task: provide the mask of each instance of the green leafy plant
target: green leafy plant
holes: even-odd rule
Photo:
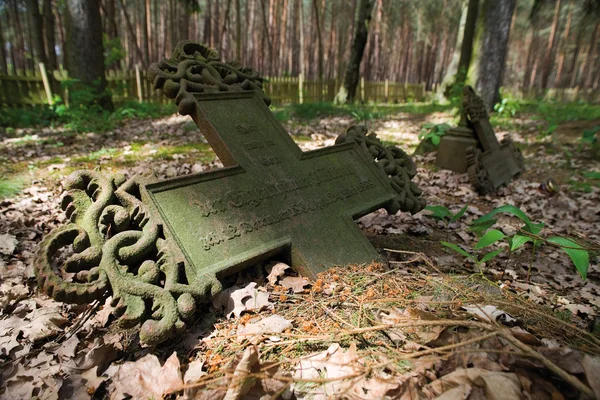
[[[566,253],[583,279],[587,279],[587,272],[589,268],[589,251],[571,239],[558,236],[553,236],[545,238],[541,236],[541,232],[544,227],[544,223],[535,223],[518,207],[511,205],[504,205],[495,209],[471,223],[469,230],[475,233],[479,238],[473,250],[479,250],[505,240],[508,244],[509,255],[527,243],[532,242],[532,250],[527,277],[529,281],[532,265],[537,249],[544,244],[550,244],[558,247]],[[496,229],[491,229],[497,221],[496,214],[508,214],[520,220],[524,224],[514,235],[507,235]],[[494,258],[503,251],[504,247],[488,252],[479,259],[475,253],[470,253],[452,243],[442,242],[443,245],[474,261],[482,273],[481,264]]]
[[[434,146],[438,146],[442,138],[451,127],[449,124],[444,123],[440,124],[427,123],[423,125],[423,126],[418,137],[420,141],[426,140],[430,140]]]
[[[456,244],[443,241],[439,242],[445,246],[462,255],[474,261],[478,269],[480,274],[483,276],[482,264],[491,260],[497,256],[498,254],[502,252],[503,248],[497,249],[487,253],[480,258],[479,259],[476,253],[470,253],[466,251],[457,245]]]
[[[513,98],[507,96],[502,98],[501,102],[495,104],[494,109],[498,114],[500,116],[506,118],[511,118],[515,116],[519,110],[520,106],[519,101]]]
[[[452,213],[447,207],[441,205],[437,205],[433,206],[428,206],[424,209],[432,213],[425,216],[441,220],[447,228],[449,224],[458,220],[463,216],[467,209],[469,205],[466,205],[458,211],[456,213]]]
[[[593,145],[599,142],[598,141],[597,135],[600,131],[600,125],[598,125],[588,130],[583,131],[581,139],[582,142]]]

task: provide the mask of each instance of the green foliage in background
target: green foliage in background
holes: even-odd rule
[[[133,101],[125,102],[112,113],[95,104],[88,106],[83,105],[67,107],[58,96],[53,106],[40,106],[25,108],[3,108],[0,114],[0,127],[5,127],[8,134],[16,128],[22,128],[46,126],[55,126],[64,125],[67,129],[77,132],[102,132],[113,129],[124,120],[134,118],[155,118],[176,113],[176,106],[172,104],[140,103]]]
[[[22,178],[12,178],[10,179],[0,175],[0,199],[11,197],[17,194],[23,189],[25,182]]]
[[[442,138],[451,127],[448,123],[437,124],[429,123],[425,123],[422,127],[418,137],[420,141],[426,140],[430,140],[433,145],[438,146]]]

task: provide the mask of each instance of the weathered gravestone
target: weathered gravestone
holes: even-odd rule
[[[122,312],[120,325],[129,326],[143,322],[139,339],[148,344],[159,343],[185,327],[184,321],[192,316],[198,303],[222,289],[220,278],[278,254],[286,258],[300,273],[312,277],[330,266],[370,262],[377,258],[377,253],[352,220],[384,206],[391,214],[400,210],[418,212],[424,205],[418,189],[411,180],[416,170],[410,158],[399,149],[384,146],[362,127],[354,127],[337,139],[337,145],[303,153],[272,115],[267,105],[270,101],[261,90],[262,79],[253,71],[220,62],[214,50],[192,42],[179,43],[173,58],[150,66],[148,78],[170,98],[175,98],[181,114],[191,115],[224,165],[223,169],[162,181],[137,176],[126,180],[120,175],[105,176],[95,171],[78,171],[68,178],[63,206],[71,223],[52,232],[43,240],[35,263],[40,285],[52,296],[62,301],[87,302],[112,292],[113,302]],[[73,253],[64,260],[61,249],[73,245]],[[68,273],[75,274],[73,281],[67,281]]]
[[[492,192],[502,185],[508,183],[515,177],[522,173],[524,169],[524,161],[521,153],[508,136],[499,143],[489,120],[489,116],[482,100],[470,86],[464,86],[463,92],[461,118],[459,126],[448,131],[442,138],[440,143],[436,161],[438,167],[462,173],[468,172],[469,178],[475,189],[482,194]]]

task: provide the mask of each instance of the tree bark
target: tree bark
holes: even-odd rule
[[[102,39],[102,29],[99,5],[99,0],[66,0],[67,35],[68,39],[69,74],[71,78],[78,79],[83,86],[95,92],[97,104],[111,111],[113,107],[110,94],[106,90],[106,85]],[[73,95],[71,101],[76,102],[77,98]]]
[[[507,51],[507,47],[512,17],[515,8],[516,0],[487,0],[485,10],[485,27],[480,54],[479,67],[479,72],[476,87],[488,110],[492,110],[495,103],[500,99],[499,90],[502,80]]]
[[[565,29],[561,38],[559,46],[560,52],[557,69],[557,71],[554,82],[554,87],[560,87],[562,79],[562,73],[564,65],[566,43],[568,43],[570,33],[570,29],[572,20],[573,8],[573,0],[569,0],[568,9],[568,14]]]
[[[315,17],[315,21],[317,33],[317,44],[318,48],[317,61],[317,70],[318,80],[321,81],[323,80],[323,50],[322,35],[321,28],[319,6],[318,8],[317,0],[313,0],[313,9]]]
[[[136,54],[139,60],[144,60],[144,57],[138,45],[137,37],[130,19],[124,4],[123,0],[119,0],[123,13],[126,24],[132,40],[131,41],[134,45],[136,52]],[[78,0],[76,1],[83,2],[89,1],[93,2],[97,2],[100,0]],[[71,1],[73,0],[68,0]]]
[[[359,79],[360,66],[368,38],[368,31],[372,15],[374,0],[360,0],[358,15],[355,26],[356,30],[353,42],[350,59],[347,66],[344,77],[344,83],[337,94],[335,100],[336,103],[341,104],[354,101]]]
[[[479,10],[479,0],[469,0],[467,11],[467,18],[465,23],[461,46],[461,50],[457,70],[455,82],[462,84],[464,83],[467,77],[473,51],[473,44],[475,39],[475,35]]]
[[[546,89],[548,85],[548,80],[553,68],[554,62],[552,62],[554,58],[555,50],[557,39],[556,33],[558,29],[559,15],[561,0],[557,0],[555,6],[553,20],[548,40],[548,42],[544,59],[543,68],[541,79],[541,85],[542,89]]]
[[[241,9],[240,0],[235,0],[236,16],[236,58],[238,62],[242,63],[242,36],[241,31],[242,33],[241,16]]]
[[[47,64],[47,59],[44,47],[42,17],[40,13],[38,0],[27,0],[27,10],[29,18],[30,33],[32,41],[33,47],[34,64],[42,63]]]
[[[47,57],[47,67],[50,72],[58,68],[56,49],[55,26],[52,4],[52,0],[43,0],[43,23],[45,43],[45,50]]]
[[[3,36],[3,32],[2,19],[0,14],[0,73],[2,73],[6,74],[8,71],[7,54],[5,48],[5,41]]]

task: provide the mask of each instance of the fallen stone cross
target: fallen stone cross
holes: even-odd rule
[[[138,176],[125,180],[122,175],[104,175],[94,171],[78,171],[68,178],[63,206],[71,223],[50,233],[42,242],[35,265],[39,283],[52,297],[69,302],[87,302],[112,292],[113,302],[123,313],[119,321],[124,327],[142,323],[139,339],[148,344],[160,343],[184,327],[199,303],[222,289],[220,278],[279,254],[303,275],[311,277],[331,266],[371,262],[379,257],[353,220],[382,207],[395,214],[399,210],[417,212],[425,206],[419,190],[411,179],[417,171],[410,158],[400,149],[385,146],[373,135],[367,135],[364,127],[353,127],[332,146],[303,153],[268,109],[269,100],[262,91],[262,80],[254,71],[220,62],[215,51],[194,42],[181,42],[171,59],[151,65],[148,76],[167,97],[176,99],[180,113],[192,117],[226,168],[163,181]],[[73,244],[73,252],[56,271],[53,265],[63,247]],[[65,280],[69,273],[74,274],[73,281]]]
[[[482,100],[470,86],[464,86],[463,91],[461,119],[458,127],[449,130],[441,139],[435,165],[441,168],[461,173],[467,172],[470,180],[475,189],[482,194],[493,192],[499,187],[508,183],[524,171],[524,161],[521,153],[508,136],[499,143],[490,122],[488,113]]]

